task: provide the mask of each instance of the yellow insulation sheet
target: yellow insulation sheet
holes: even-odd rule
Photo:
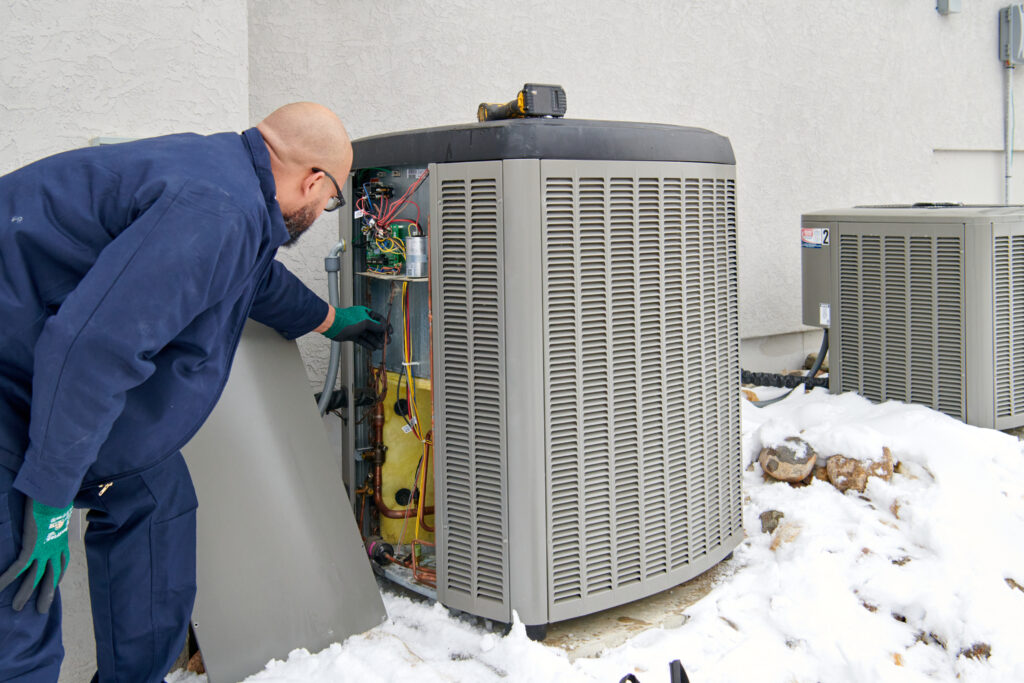
[[[388,372],[388,392],[385,401],[385,422],[383,430],[383,439],[388,448],[386,460],[382,470],[382,498],[390,509],[415,509],[415,504],[411,499],[411,492],[415,489],[417,467],[424,452],[423,445],[412,432],[402,431],[407,422],[394,410],[396,401],[406,396],[406,380],[402,381],[401,397],[397,393],[399,374]],[[420,425],[420,432],[425,438],[432,425],[432,397],[430,380],[425,378],[414,378],[416,404]],[[407,520],[386,518],[381,516],[381,535],[388,543],[408,542],[415,537],[416,523],[415,515]],[[434,505],[434,481],[433,452],[427,474],[425,506]],[[404,506],[398,504],[395,494],[404,489],[409,492],[410,502]],[[434,542],[434,534],[421,528],[418,539],[430,542]],[[429,514],[425,519],[433,528],[435,517]]]

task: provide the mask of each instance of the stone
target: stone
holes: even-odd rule
[[[796,483],[802,481],[810,475],[817,459],[817,455],[807,442],[798,437],[787,437],[780,445],[773,447],[767,447],[762,450],[759,456],[759,462],[764,472],[777,480]]]
[[[801,532],[801,527],[797,524],[789,522],[784,522],[773,532],[770,547],[771,551],[776,551],[785,544],[791,543],[797,539]]]
[[[827,459],[826,469],[829,480],[841,493],[851,489],[862,493],[865,488],[868,474],[861,461],[840,455],[834,455]]]
[[[863,494],[869,476],[873,476],[890,482],[896,467],[891,451],[888,447],[883,447],[882,457],[876,460],[864,461],[839,455],[834,455],[827,459],[826,470],[829,481],[842,492],[852,489]]]
[[[767,510],[769,511],[762,512],[760,516],[762,532],[770,534],[775,530],[778,525],[780,520],[784,517],[783,513],[777,510]]]
[[[809,354],[804,361],[804,369],[808,370],[812,368],[817,359],[817,351]],[[826,355],[819,370],[819,374],[827,373],[829,369],[829,363],[828,354],[826,351]]]
[[[868,464],[869,476],[874,476],[882,479],[886,481],[891,481],[895,470],[895,465],[891,450],[887,447],[883,447],[883,455],[881,459],[872,461]]]
[[[966,648],[960,651],[959,656],[963,656],[970,659],[981,660],[987,660],[991,655],[991,647],[988,643],[979,642],[973,644],[971,648]]]

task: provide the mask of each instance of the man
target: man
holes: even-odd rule
[[[317,104],[297,103],[283,107],[243,134],[177,135],[62,153],[0,177],[0,680],[56,682],[62,660],[58,583],[68,563],[67,525],[72,505],[89,508],[86,546],[98,665],[97,681],[160,682],[182,647],[195,594],[195,492],[179,450],[201,426],[222,392],[246,317],[265,323],[291,339],[315,330],[333,338],[379,347],[384,334],[381,317],[364,308],[333,309],[273,258],[278,247],[296,239],[321,214],[344,204],[338,182],[349,174],[353,152],[343,125],[333,113]]]

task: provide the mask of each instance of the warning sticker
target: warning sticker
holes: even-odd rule
[[[801,228],[801,246],[805,248],[819,248],[829,245],[830,232],[828,228]]]

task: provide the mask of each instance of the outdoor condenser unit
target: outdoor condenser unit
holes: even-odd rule
[[[834,392],[855,391],[874,401],[895,399],[929,406],[973,425],[1002,429],[1024,425],[1024,206],[988,206],[917,205],[870,207],[808,213],[802,217],[803,323],[830,328],[830,389]]]
[[[429,233],[429,283],[408,277],[414,328],[422,329],[419,359],[432,358],[433,445],[436,456],[436,598],[450,608],[508,623],[514,612],[533,629],[645,597],[695,577],[728,556],[742,538],[735,161],[728,139],[705,130],[665,125],[558,119],[525,119],[402,132],[357,140],[350,193],[373,198],[389,183],[397,195],[426,170],[418,221]],[[342,219],[342,237],[356,241],[346,267],[353,268],[351,301],[383,310],[388,301],[386,274],[359,272],[369,256],[360,250],[360,229],[350,213]],[[350,414],[358,417],[359,358],[348,360]],[[358,455],[362,437],[357,425],[346,432],[347,449]],[[402,363],[389,352],[388,369]]]

